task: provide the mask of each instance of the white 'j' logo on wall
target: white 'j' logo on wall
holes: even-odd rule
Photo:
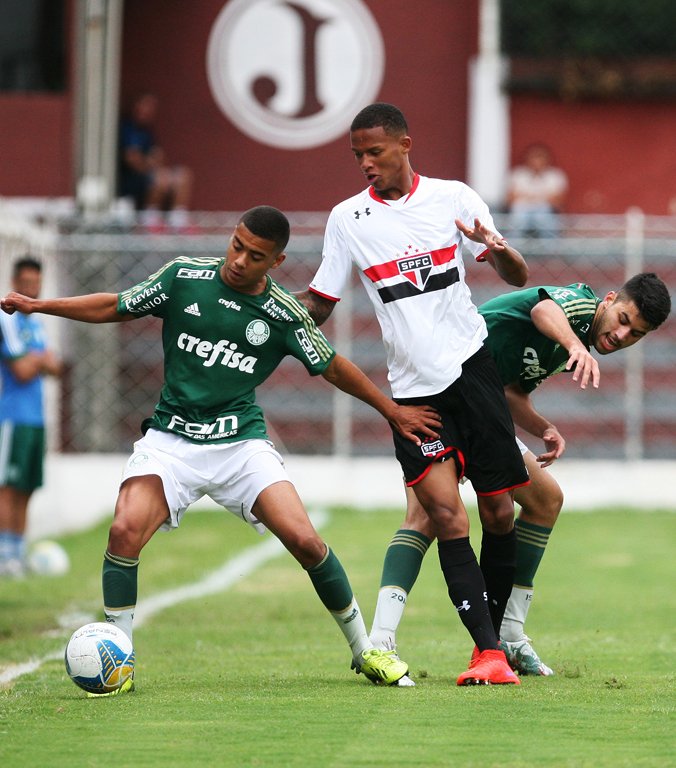
[[[303,149],[328,143],[347,131],[354,114],[376,98],[382,81],[384,66],[384,48],[380,31],[370,12],[360,0],[231,0],[220,12],[211,30],[207,52],[207,68],[210,87],[215,100],[226,117],[251,138],[269,145],[291,149]]]

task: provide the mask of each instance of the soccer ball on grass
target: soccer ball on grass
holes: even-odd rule
[[[133,675],[135,658],[132,642],[124,632],[113,624],[102,622],[94,622],[83,626],[74,632],[66,646],[65,655],[65,665],[68,674],[75,684],[89,693],[100,694],[109,693],[118,689]]]
[[[61,545],[54,541],[50,540],[41,540],[32,545],[29,550],[27,561],[28,567],[31,572],[43,576],[59,576],[68,572],[70,568],[70,560],[67,553]]]

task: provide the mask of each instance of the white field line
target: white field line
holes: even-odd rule
[[[266,534],[269,538],[257,545],[249,548],[197,582],[158,593],[140,601],[137,605],[134,618],[134,630],[155,615],[165,609],[186,601],[225,591],[266,563],[286,550],[278,539],[270,534]],[[7,667],[0,671],[0,685],[5,685],[22,676],[33,672],[40,668],[44,663],[62,658],[64,651],[60,649],[42,657]],[[313,525],[317,530],[326,525],[330,515],[322,509],[311,514]],[[95,621],[95,617],[91,617],[86,621]]]

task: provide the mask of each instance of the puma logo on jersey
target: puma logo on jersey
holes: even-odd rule
[[[201,314],[197,303],[196,302],[186,307],[185,306],[184,312],[191,314],[195,316],[201,316]]]

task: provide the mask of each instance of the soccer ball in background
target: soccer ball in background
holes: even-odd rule
[[[70,561],[68,555],[61,545],[54,541],[46,540],[41,540],[32,545],[29,549],[27,560],[27,564],[29,571],[38,575],[47,576],[57,576],[62,575],[68,572],[70,568]]]
[[[127,680],[133,676],[135,657],[131,641],[123,631],[114,625],[106,622],[94,622],[83,626],[74,632],[67,645],[65,652],[65,665],[68,674],[75,684],[89,693],[100,694],[109,693],[122,687]]]

